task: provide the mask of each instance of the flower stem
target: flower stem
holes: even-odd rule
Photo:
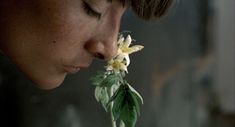
[[[111,102],[110,107],[110,111],[111,119],[112,127],[116,127],[116,120],[115,122],[114,117],[112,111],[113,106],[113,102]],[[113,88],[111,86],[109,93],[110,97],[112,97],[114,93]]]

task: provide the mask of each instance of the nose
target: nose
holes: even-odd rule
[[[104,41],[94,40],[89,41],[89,43],[87,43],[85,47],[89,53],[91,53],[94,57],[104,60],[108,60],[112,58],[116,55],[117,51],[117,47],[115,39],[110,39],[110,40],[106,42],[103,40]]]
[[[119,22],[116,21],[115,23],[113,22],[110,24],[108,24],[106,23],[100,26],[99,27],[99,28],[95,30],[94,36],[90,38],[90,39],[85,45],[86,50],[93,55],[93,56],[104,60],[108,60],[112,58],[116,55],[117,51],[117,38],[119,27]]]

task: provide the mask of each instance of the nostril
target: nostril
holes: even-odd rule
[[[104,55],[103,55],[100,53],[96,53],[94,56],[102,60],[106,59],[105,58]]]

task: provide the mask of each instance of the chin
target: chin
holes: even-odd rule
[[[64,79],[63,80],[61,79],[59,80],[51,80],[37,81],[32,81],[36,86],[37,87],[43,90],[49,90],[54,89],[58,87],[63,83]]]
[[[37,87],[40,89],[45,90],[50,90],[58,87],[63,83],[65,76],[55,77],[48,76],[48,77],[41,78],[37,77],[36,78],[34,77],[29,77],[29,78],[35,85]]]

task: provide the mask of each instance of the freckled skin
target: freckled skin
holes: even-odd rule
[[[97,5],[90,4],[93,6],[100,6],[98,8],[102,8],[102,16],[100,20],[87,14],[82,5],[83,5],[81,0],[21,0],[20,2],[16,0],[4,0],[0,2],[0,34],[0,49],[10,58],[12,62],[16,64],[23,73],[39,87],[45,89],[51,89],[60,85],[67,74],[64,70],[64,65],[84,67],[88,67],[92,61],[92,58],[97,54],[102,54],[106,60],[115,55],[116,51],[116,41],[121,17],[125,10],[122,5],[115,0],[111,3],[103,2]]]

